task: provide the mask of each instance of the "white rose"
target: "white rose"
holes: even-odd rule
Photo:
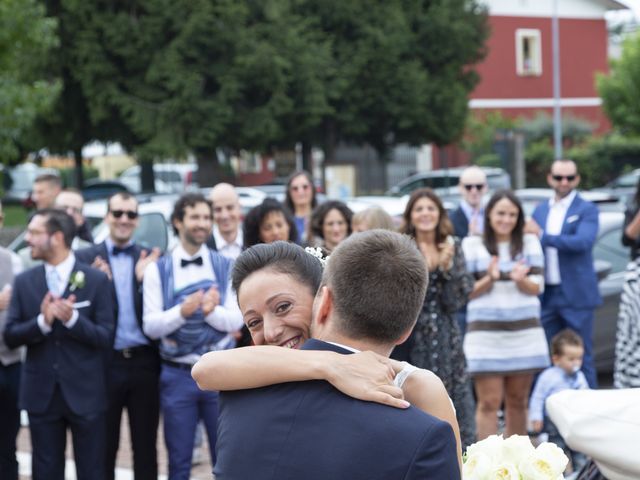
[[[483,453],[489,457],[493,463],[500,463],[502,458],[502,449],[503,439],[502,435],[491,435],[485,439],[467,447],[467,455],[471,455],[479,452]]]
[[[492,466],[492,462],[489,456],[481,452],[477,452],[470,455],[468,454],[462,469],[463,477],[464,480],[488,480],[488,476],[491,471]]]
[[[75,278],[78,283],[83,283],[85,279],[85,275],[84,272],[80,271],[77,271],[76,274]]]
[[[563,473],[569,461],[563,450],[553,443],[551,442],[544,442],[535,449],[536,456],[545,460],[550,464],[556,473],[556,476]]]
[[[520,480],[521,478],[520,474],[517,467],[511,463],[502,463],[497,466],[493,468],[488,478],[490,480]]]
[[[551,465],[545,460],[538,457],[537,455],[533,454],[519,464],[519,469],[523,480],[556,480],[558,477]]]
[[[513,435],[503,441],[502,446],[502,455],[503,461],[511,463],[515,465],[519,465],[521,461],[522,461],[535,452],[535,450],[528,436],[518,435]]]

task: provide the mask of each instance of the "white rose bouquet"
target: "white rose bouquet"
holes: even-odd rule
[[[514,435],[506,439],[501,436],[493,435],[486,439],[469,446],[464,456],[463,471],[463,480],[562,480],[564,471],[568,463],[568,459],[562,450],[554,444],[546,442],[534,448],[527,436]]]

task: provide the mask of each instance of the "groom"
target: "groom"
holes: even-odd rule
[[[323,380],[288,383],[257,389],[222,393],[218,432],[218,459],[214,470],[217,479],[406,479],[456,480],[460,478],[454,435],[450,425],[412,407],[403,410],[348,398]],[[360,350],[371,350],[385,356],[410,334],[424,299],[427,275],[423,258],[409,239],[393,232],[375,230],[354,235],[343,242],[332,254],[325,271],[322,285],[315,299],[312,326],[312,337],[302,349],[333,351],[344,355]]]

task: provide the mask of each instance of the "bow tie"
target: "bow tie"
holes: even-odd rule
[[[191,264],[197,265],[198,266],[202,266],[203,264],[203,260],[201,256],[192,259],[191,260],[181,259],[181,267],[185,267]]]
[[[124,247],[113,246],[112,251],[112,255],[116,256],[120,254],[133,255],[134,246],[133,244],[128,246]]]

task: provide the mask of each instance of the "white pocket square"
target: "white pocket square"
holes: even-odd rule
[[[573,215],[567,219],[567,223],[572,223],[578,220],[579,219],[579,215]]]
[[[76,309],[78,309],[88,307],[91,305],[91,301],[87,300],[84,301],[73,303],[73,308]]]

